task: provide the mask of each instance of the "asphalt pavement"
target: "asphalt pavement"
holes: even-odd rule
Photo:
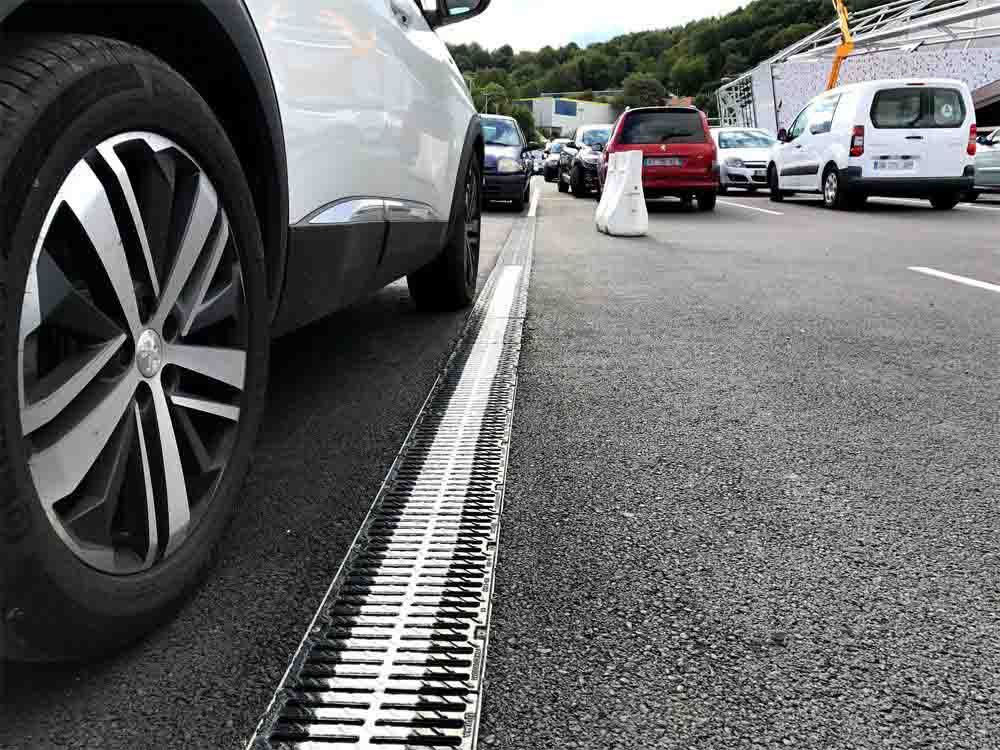
[[[861,214],[829,212],[812,199],[773,204],[764,196],[728,195],[711,216],[670,203],[652,206],[648,238],[607,238],[593,229],[594,203],[549,191],[542,200],[520,371],[481,737],[489,748],[987,748],[1000,746],[1000,699],[998,386],[1000,294],[908,270],[918,265],[999,284],[998,208],[963,207],[944,215],[921,203],[875,201]]]
[[[1000,293],[910,268],[1000,285],[1000,201],[940,213],[913,201],[875,201],[862,213],[831,213],[809,198],[774,205],[764,196],[728,195],[710,215],[667,202],[651,206],[649,236],[630,240],[599,235],[593,228],[594,201],[574,198],[536,180],[542,191],[517,394],[492,622],[480,747],[519,750],[685,748],[1000,748],[1000,462],[997,454]],[[0,748],[240,748],[251,734],[464,321],[464,314],[420,315],[399,283],[357,306],[275,342],[268,412],[239,515],[208,581],[172,621],[123,654],[97,665],[14,668],[0,723]],[[486,217],[481,279],[487,274],[517,215],[500,209]]]

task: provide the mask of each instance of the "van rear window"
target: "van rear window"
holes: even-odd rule
[[[654,144],[663,143],[698,144],[706,142],[705,130],[699,113],[694,111],[648,111],[629,113],[623,125],[620,141],[623,144]]]
[[[871,111],[872,124],[877,128],[886,129],[958,128],[962,126],[967,114],[963,97],[959,90],[949,88],[913,86],[879,91],[875,94]]]

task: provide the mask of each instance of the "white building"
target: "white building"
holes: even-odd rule
[[[537,127],[550,137],[567,137],[572,135],[579,126],[593,124],[611,124],[614,120],[614,112],[609,104],[563,97],[553,97],[549,96],[517,100],[515,104],[520,104],[531,109]]]
[[[965,81],[972,91],[980,126],[1000,125],[1000,3],[996,0],[896,0],[868,10],[849,14],[855,48],[841,68],[839,84],[889,78],[947,77]],[[796,43],[718,90],[719,115],[723,125],[759,127],[774,133],[789,124],[810,99],[825,89],[836,49],[841,40],[839,25],[835,22]]]

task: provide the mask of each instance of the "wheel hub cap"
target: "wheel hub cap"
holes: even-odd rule
[[[161,337],[151,329],[147,329],[140,334],[137,340],[135,361],[138,369],[142,376],[148,379],[155,377],[163,363],[163,345]]]

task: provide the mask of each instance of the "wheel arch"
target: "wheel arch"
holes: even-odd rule
[[[284,138],[277,97],[267,60],[255,28],[243,3],[224,0],[197,0],[193,2],[151,6],[131,0],[0,0],[0,31],[55,31],[87,33],[110,37],[134,44],[160,57],[185,77],[207,102],[224,127],[240,159],[255,204],[264,245],[272,320],[276,311],[284,281],[288,228],[288,182]],[[155,14],[166,16],[158,23]],[[254,116],[246,116],[250,107]]]

